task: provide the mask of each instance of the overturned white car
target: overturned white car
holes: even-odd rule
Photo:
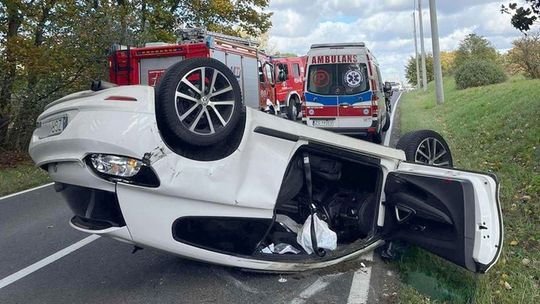
[[[390,240],[401,240],[420,246],[473,272],[486,272],[496,261],[501,251],[503,235],[501,211],[498,199],[498,181],[490,175],[452,169],[450,152],[444,140],[435,132],[427,131],[412,133],[402,137],[397,150],[306,126],[247,108],[242,104],[241,89],[235,77],[226,66],[210,58],[184,60],[169,68],[155,90],[149,86],[122,86],[75,93],[51,103],[39,117],[29,149],[35,163],[47,171],[75,214],[70,223],[74,228],[85,232],[107,236],[143,247],[153,247],[192,259],[242,268],[277,272],[300,271],[328,266],[353,258]]]

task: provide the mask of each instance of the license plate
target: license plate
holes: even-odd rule
[[[46,132],[44,137],[47,137],[57,135],[63,132],[68,123],[68,118],[67,116],[63,116],[47,122],[45,122],[41,124],[41,128],[45,130]]]
[[[316,127],[333,127],[335,123],[335,119],[320,119],[316,120],[312,120],[313,122],[313,126]]]

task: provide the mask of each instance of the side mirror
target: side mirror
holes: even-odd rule
[[[278,81],[280,81],[281,82],[286,80],[287,79],[286,75],[287,76],[284,70],[280,70],[278,76]]]

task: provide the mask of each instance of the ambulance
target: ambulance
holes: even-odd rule
[[[302,109],[303,121],[309,126],[330,130],[341,134],[359,136],[364,136],[376,143],[382,143],[382,134],[388,130],[390,123],[390,117],[386,107],[380,70],[376,59],[363,42],[354,43],[316,44],[312,45],[307,55],[307,70],[304,93],[305,101]]]

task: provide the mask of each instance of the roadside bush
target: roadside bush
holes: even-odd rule
[[[494,62],[485,60],[469,60],[458,67],[455,73],[456,88],[461,89],[465,89],[465,88],[482,86],[499,83],[506,81],[507,77],[503,69]]]

